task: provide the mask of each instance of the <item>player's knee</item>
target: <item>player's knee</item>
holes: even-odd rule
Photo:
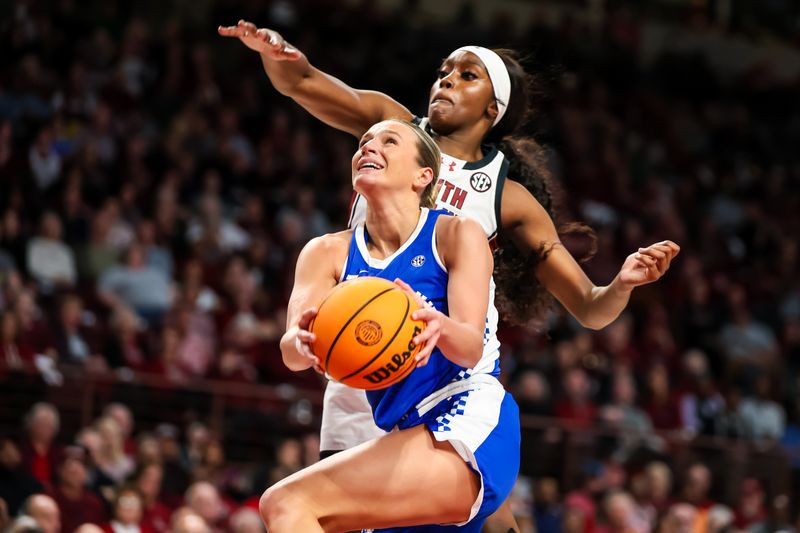
[[[270,524],[274,524],[278,519],[285,519],[303,508],[297,502],[298,498],[294,491],[286,484],[279,483],[267,489],[262,495],[259,501],[259,511],[263,521],[269,530]]]

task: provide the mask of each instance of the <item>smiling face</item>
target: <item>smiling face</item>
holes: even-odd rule
[[[418,195],[434,180],[436,172],[431,167],[423,166],[420,155],[419,138],[409,125],[399,121],[387,120],[374,125],[362,136],[359,146],[352,159],[353,188],[369,199],[377,190],[383,195],[389,193]],[[435,164],[438,168],[438,158]]]
[[[446,135],[462,128],[470,127],[486,118],[486,132],[491,128],[497,112],[493,86],[484,65],[478,57],[471,52],[455,51],[442,64],[437,73],[437,79],[431,88],[428,113],[431,126],[439,135]]]

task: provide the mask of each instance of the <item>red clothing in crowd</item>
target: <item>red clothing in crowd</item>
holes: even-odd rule
[[[61,458],[61,448],[55,445],[51,445],[49,449],[44,454],[40,454],[34,447],[30,441],[24,441],[20,446],[23,467],[41,483],[46,487],[52,486],[57,466]]]
[[[49,493],[54,499],[58,505],[61,513],[61,530],[65,532],[72,532],[84,523],[104,524],[108,519],[105,507],[99,497],[95,494],[85,489],[77,499],[72,499],[62,492],[61,487],[57,487]]]

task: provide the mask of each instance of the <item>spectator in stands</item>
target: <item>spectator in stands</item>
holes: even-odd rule
[[[229,510],[223,501],[216,487],[209,483],[204,481],[193,483],[186,492],[185,499],[186,505],[203,519],[214,532],[223,531],[226,529],[226,520],[229,515]]]
[[[117,485],[121,485],[134,470],[135,465],[132,459],[124,453],[124,436],[120,427],[116,420],[110,416],[104,416],[94,424],[102,440],[102,442],[99,452],[99,459],[103,472],[113,480]]]
[[[155,223],[152,220],[144,219],[139,224],[137,228],[137,238],[143,249],[145,257],[145,261],[148,266],[162,272],[167,279],[172,279],[173,275],[173,260],[172,255],[168,248],[161,245],[157,242],[157,231]]]
[[[86,451],[76,446],[65,448],[63,461],[58,469],[58,482],[51,492],[52,497],[56,501],[61,512],[62,528],[66,531],[73,531],[80,525],[87,522],[98,524],[104,523],[107,519],[105,507],[101,499],[87,488],[88,476]]]
[[[614,374],[612,386],[613,390],[613,402],[604,406],[600,409],[600,418],[611,427],[617,429],[620,436],[618,447],[615,457],[616,461],[624,462],[641,446],[649,446],[656,449],[661,447],[658,439],[652,435],[653,430],[651,421],[645,412],[635,405],[636,393],[635,383],[629,371],[625,369],[619,369]]]
[[[17,316],[19,328],[19,342],[22,350],[32,351],[36,354],[41,354],[56,358],[57,354],[52,337],[52,333],[36,301],[35,294],[26,288],[18,292],[14,304],[14,309]]]
[[[113,516],[110,522],[103,525],[102,529],[107,533],[155,533],[143,524],[143,504],[141,495],[135,489],[129,488],[122,488],[117,493],[113,503]]]
[[[172,302],[171,284],[169,279],[160,271],[145,264],[144,251],[140,244],[134,243],[127,249],[124,266],[115,267],[102,274],[98,284],[98,294],[101,300],[112,309],[123,307],[131,308],[144,320],[152,326],[160,325]]]
[[[59,533],[62,529],[66,532],[73,531],[62,526],[62,514],[56,501],[48,495],[42,494],[34,494],[25,501],[21,509],[22,514],[29,516],[34,520],[43,533]]]
[[[648,370],[646,378],[648,389],[648,397],[645,403],[645,409],[655,428],[659,430],[679,430],[682,426],[680,408],[676,397],[670,386],[669,375],[665,365],[657,363]]]
[[[119,427],[124,445],[125,454],[133,458],[136,454],[136,441],[133,437],[135,420],[129,407],[123,403],[115,402],[107,405],[103,411],[103,416],[108,416],[115,420]]]
[[[549,385],[540,372],[529,369],[525,369],[514,380],[514,395],[522,413],[530,415],[545,416],[552,416],[552,405]]]
[[[193,243],[196,254],[205,261],[216,262],[226,254],[246,249],[250,241],[249,235],[223,214],[223,208],[221,200],[216,194],[206,194],[200,199],[199,212],[199,217],[192,221],[188,228],[187,235],[188,240]]]
[[[12,369],[18,369],[27,364],[31,364],[34,358],[34,352],[30,347],[20,343],[19,323],[16,313],[12,310],[8,309],[0,312],[0,362]]]
[[[3,213],[0,223],[3,230],[0,234],[0,248],[10,255],[17,269],[23,269],[27,263],[26,257],[28,242],[27,236],[23,232],[22,224],[19,213],[16,209],[8,208]]]
[[[30,169],[40,193],[46,192],[52,188],[60,178],[62,159],[60,155],[56,150],[53,141],[53,134],[52,127],[48,125],[40,130],[36,138],[35,143],[30,147],[29,156]]]
[[[89,280],[95,280],[103,275],[107,271],[118,264],[119,253],[109,242],[108,236],[111,229],[111,211],[107,208],[102,208],[92,217],[89,241],[80,249],[78,262],[81,278]]]
[[[110,322],[112,330],[105,349],[104,354],[110,368],[128,368],[133,370],[144,371],[149,369],[150,358],[146,341],[143,331],[142,321],[136,313],[124,306],[114,309]]]
[[[592,399],[592,385],[586,372],[581,368],[576,367],[569,369],[563,379],[564,398],[556,402],[554,412],[557,417],[572,425],[580,427],[589,427],[594,421],[597,414],[597,408]]]
[[[660,515],[667,511],[670,503],[672,488],[672,473],[668,466],[664,463],[659,461],[654,461],[646,464],[645,471],[648,483],[649,497],[649,503],[655,508],[656,512]]]
[[[560,499],[558,481],[554,478],[546,477],[537,480],[535,484],[534,503],[534,514],[536,530],[539,533],[560,533],[561,527],[563,510],[559,500]]]
[[[695,463],[689,467],[685,474],[684,484],[681,490],[680,497],[683,502],[689,504],[695,508],[695,514],[693,518],[694,531],[705,531],[707,527],[709,512],[714,505],[714,501],[709,498],[709,493],[712,481],[711,472],[708,467],[701,463]]]
[[[756,378],[755,387],[755,395],[744,399],[742,402],[740,411],[746,425],[751,432],[751,437],[756,440],[779,441],[783,436],[785,429],[785,412],[781,406],[771,399],[772,391],[770,378],[766,373],[762,373]]]
[[[738,502],[735,509],[735,517],[733,521],[736,528],[749,531],[757,530],[766,526],[768,515],[767,509],[765,504],[766,496],[763,488],[759,480],[754,478],[747,478],[742,483],[739,489],[739,493]]]
[[[43,485],[23,468],[20,452],[15,443],[10,439],[3,437],[0,441],[0,498],[5,502],[10,515],[16,515],[26,498],[33,494],[43,492]]]
[[[713,418],[713,434],[717,436],[723,437],[734,440],[741,439],[748,439],[752,434],[752,428],[750,428],[749,423],[744,417],[741,410],[741,390],[735,386],[729,386],[724,394],[724,408]]]
[[[57,214],[51,211],[47,211],[41,216],[40,235],[29,242],[27,250],[27,268],[32,277],[38,281],[41,290],[49,293],[56,288],[74,286],[77,280],[77,271],[73,250],[62,241],[62,224]]]
[[[163,467],[158,463],[142,463],[132,478],[134,486],[142,496],[143,507],[142,528],[150,529],[158,533],[165,533],[169,527],[171,511],[160,499],[162,481],[163,477]]]
[[[695,377],[692,384],[692,389],[681,398],[681,417],[683,421],[685,430],[691,435],[713,435],[717,418],[722,415],[725,408],[725,403],[721,394],[716,390],[716,386],[711,375],[704,374]]]
[[[200,515],[188,507],[182,507],[173,513],[171,521],[171,527],[169,531],[173,533],[212,533],[214,532]]]
[[[647,533],[649,529],[647,524],[640,521],[635,513],[634,501],[629,494],[623,491],[612,491],[605,497],[604,504],[604,510],[608,525],[604,528],[598,528],[604,533]]]
[[[162,498],[165,504],[173,508],[180,504],[189,485],[189,477],[181,457],[181,447],[178,439],[179,435],[177,426],[167,423],[157,425],[155,432],[159,442],[163,468],[162,489]]]
[[[216,293],[205,282],[203,278],[203,264],[198,258],[189,258],[183,266],[183,279],[180,287],[181,295],[181,299],[192,304],[199,310],[206,313],[215,311],[220,304],[220,300]]]
[[[58,320],[54,330],[54,343],[58,353],[59,363],[69,364],[96,368],[99,361],[104,360],[97,352],[97,348],[92,345],[91,335],[83,325],[83,305],[79,296],[72,294],[68,294],[61,298],[59,305]]]
[[[232,533],[266,533],[266,531],[260,516],[256,510],[244,507],[238,510],[231,516],[230,523],[230,528]]]
[[[764,324],[753,319],[752,314],[747,305],[745,288],[735,285],[729,289],[728,298],[731,320],[722,327],[719,336],[719,341],[729,364],[737,368],[750,369],[769,369],[775,362],[778,351],[777,340],[774,333]]]
[[[25,420],[25,427],[27,434],[27,438],[21,446],[22,462],[25,469],[47,488],[50,487],[55,478],[56,468],[60,460],[61,448],[55,444],[55,439],[59,431],[60,419],[57,409],[50,403],[40,402],[33,405],[26,415]]]

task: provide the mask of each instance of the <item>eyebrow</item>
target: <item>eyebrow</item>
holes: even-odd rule
[[[377,133],[380,134],[392,134],[398,137],[402,137],[401,136],[397,131],[391,130],[382,130]],[[365,140],[375,137],[375,134],[373,134],[369,132],[368,132],[363,135],[359,141],[359,144],[363,142]]]

